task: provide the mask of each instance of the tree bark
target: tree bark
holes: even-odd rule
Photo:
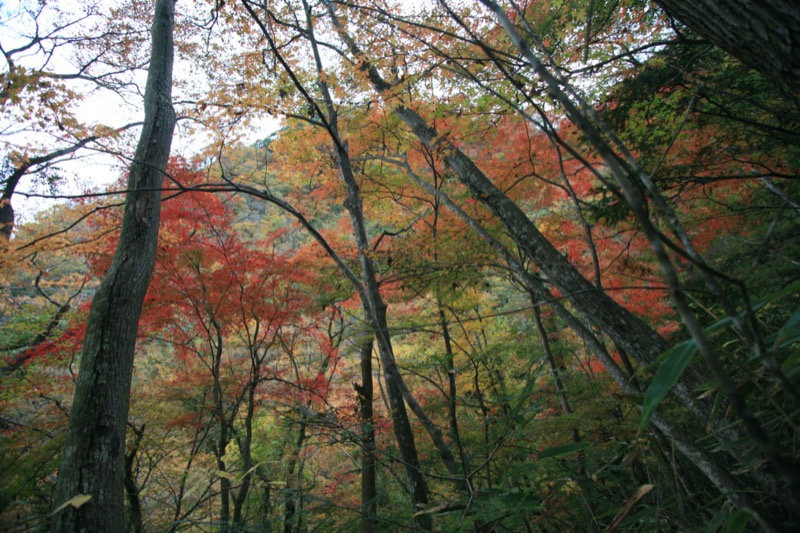
[[[748,66],[760,72],[782,86],[796,92],[800,92],[800,4],[793,0],[658,0],[659,4],[672,16],[700,35],[738,59]]]
[[[141,489],[136,485],[135,470],[135,463],[141,441],[144,435],[145,425],[140,428],[130,425],[135,435],[130,451],[125,455],[125,476],[126,494],[128,501],[129,512],[128,531],[134,533],[142,533],[143,529],[143,515],[140,495]]]
[[[788,381],[765,352],[764,345],[752,331],[750,323],[745,321],[719,285],[717,275],[712,275],[705,262],[694,247],[688,233],[647,172],[642,169],[630,151],[594,114],[592,109],[566,84],[562,90],[562,84],[536,56],[516,29],[510,18],[494,0],[479,0],[494,13],[509,37],[536,73],[547,85],[550,96],[561,104],[568,117],[581,131],[587,141],[604,161],[620,188],[625,201],[638,223],[660,267],[674,305],[711,373],[728,399],[750,437],[754,439],[764,457],[770,461],[770,467],[783,478],[788,488],[783,494],[773,494],[778,500],[783,502],[788,512],[796,516],[798,506],[797,497],[800,487],[800,469],[794,460],[785,456],[784,451],[747,404],[745,396],[732,378],[696,316],[681,284],[676,267],[648,210],[647,201],[636,184],[643,185],[648,197],[667,220],[687,256],[696,264],[704,282],[740,332],[745,342],[766,369],[783,383]],[[789,386],[783,389],[793,392],[793,387]],[[693,404],[689,396],[687,405]],[[624,350],[628,348],[617,342]]]
[[[154,266],[160,218],[161,188],[170,151],[175,119],[171,98],[173,52],[174,0],[157,0],[152,31],[152,48],[144,99],[145,121],[129,176],[128,189],[120,239],[111,267],[101,283],[91,305],[78,378],[62,460],[53,495],[53,532],[124,531],[124,475],[125,441],[137,327],[144,298]],[[86,495],[92,498],[77,508],[67,502],[78,495]]]
[[[361,295],[364,311],[376,337],[391,407],[391,415],[395,437],[406,471],[414,513],[428,504],[428,490],[426,481],[421,469],[414,436],[404,401],[403,387],[404,383],[396,365],[386,317],[386,305],[381,296],[373,264],[367,253],[369,244],[363,218],[363,211],[359,188],[352,170],[345,145],[339,144],[337,151],[337,161],[348,193],[344,205],[350,214],[353,225],[361,268],[362,282],[364,289]],[[432,526],[428,514],[415,517],[415,527],[425,531],[430,531]]]
[[[213,400],[214,418],[219,428],[219,432],[214,448],[214,453],[217,463],[220,484],[219,517],[218,524],[220,533],[226,533],[229,527],[230,515],[231,482],[225,460],[228,445],[231,439],[232,427],[236,412],[231,412],[230,417],[226,413],[226,406],[223,398],[224,392],[222,388],[221,375],[222,349],[222,337],[221,328],[216,320],[212,318],[211,323],[216,333],[216,338],[212,345],[212,356],[211,367],[213,379],[213,387],[212,394]]]
[[[235,529],[244,529],[245,523],[244,507],[252,482],[254,462],[252,455],[253,427],[256,399],[256,391],[259,381],[259,366],[261,362],[253,355],[253,365],[251,382],[247,387],[246,412],[243,422],[243,436],[237,440],[240,455],[243,462],[242,466],[243,476],[240,485],[233,498],[233,523]]]
[[[472,228],[500,254],[520,281],[536,298],[537,303],[545,303],[583,340],[587,347],[607,369],[610,376],[624,394],[634,397],[641,395],[641,391],[632,382],[630,378],[611,357],[604,345],[586,325],[569,311],[558,298],[554,298],[543,280],[532,275],[521,262],[479,224],[456,205],[448,197],[425,182],[406,165],[405,170],[416,183],[439,198],[443,203]],[[746,496],[740,493],[740,489],[732,479],[709,453],[680,435],[681,443],[678,449],[687,456],[730,501],[736,505],[753,507]],[[678,433],[676,427],[662,416],[652,418],[651,423],[669,438],[674,438]],[[479,383],[476,376],[475,384],[479,402],[480,400]],[[491,481],[487,478],[487,484],[491,487]]]
[[[373,414],[373,400],[374,392],[373,387],[372,364],[373,339],[372,336],[361,342],[360,353],[361,385],[356,388],[360,407],[361,425],[361,495],[362,533],[374,533],[377,529],[377,513],[376,500],[377,494],[376,481],[375,432]]]
[[[302,531],[300,521],[302,519],[295,516],[302,510],[302,493],[303,489],[301,476],[303,459],[301,455],[306,437],[307,420],[304,416],[300,423],[300,429],[292,449],[292,453],[288,461],[286,471],[287,488],[284,512],[284,524],[283,533],[293,533],[295,522],[297,522],[297,531]]]
[[[443,149],[446,154],[445,161],[471,192],[503,222],[514,240],[531,260],[544,272],[552,283],[597,327],[630,353],[634,354],[640,363],[650,363],[669,348],[669,344],[638,317],[623,307],[589,281],[556,249],[519,207],[500,190],[477,166],[474,162],[459,149],[438,135],[415,110],[397,105],[393,110],[422,142],[433,149]]]

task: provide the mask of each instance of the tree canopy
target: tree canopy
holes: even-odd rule
[[[800,527],[800,428],[800,312],[798,308],[800,121],[796,43],[798,8],[784,1],[710,3],[721,15],[710,16],[705,2],[614,0],[367,2],[322,1],[120,2],[63,7],[37,1],[2,7],[0,94],[2,277],[0,295],[0,524],[12,530],[91,531],[617,531],[785,531]],[[84,186],[81,167],[59,165],[101,153],[116,160],[121,175],[112,184]],[[25,194],[58,199],[51,207],[19,218],[12,205]],[[104,95],[123,106],[98,121],[84,108]]]

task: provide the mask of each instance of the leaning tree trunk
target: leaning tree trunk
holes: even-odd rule
[[[694,31],[754,69],[793,91],[800,93],[800,4],[795,0],[674,0],[656,0],[666,11]]]
[[[648,364],[653,362],[671,346],[639,317],[615,301],[605,291],[600,291],[573,266],[514,202],[488,178],[468,156],[445,137],[438,134],[417,111],[401,104],[394,104],[391,109],[429,150],[445,153],[444,161],[460,180],[505,226],[514,241],[560,291],[568,297],[569,301],[597,327],[641,363]],[[378,94],[385,96],[391,94],[392,85],[385,81],[374,65],[370,63],[337,16],[332,5],[328,5],[328,13],[334,28],[355,57],[363,58],[361,68]]]
[[[174,0],[157,0],[152,30],[152,48],[144,99],[145,121],[131,169],[120,238],[111,267],[101,283],[91,305],[76,388],[64,450],[53,497],[54,512],[51,531],[56,532],[124,531],[124,475],[125,441],[137,327],[144,298],[154,265],[160,217],[161,187],[170,151],[175,119],[171,98],[173,53]],[[79,496],[91,497],[80,506],[70,505],[80,503]]]

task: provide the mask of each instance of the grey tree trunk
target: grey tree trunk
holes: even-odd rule
[[[575,268],[550,242],[520,208],[499,189],[462,151],[439,136],[415,110],[397,105],[393,111],[427,147],[446,151],[445,161],[471,192],[503,222],[514,240],[526,254],[568,298],[572,304],[586,316],[597,327],[643,363],[649,363],[669,348],[668,343],[638,317],[616,302],[605,291],[600,291]]]
[[[252,483],[254,462],[252,454],[253,434],[253,425],[256,402],[256,391],[259,381],[259,366],[261,362],[253,355],[252,379],[247,388],[246,399],[246,412],[243,422],[242,436],[237,438],[238,449],[243,462],[242,469],[244,473],[239,487],[233,497],[233,528],[244,529],[246,520],[245,505]]]
[[[800,3],[794,0],[657,0],[667,13],[733,56],[790,90],[800,93],[800,22]]]
[[[336,161],[347,192],[344,206],[350,215],[360,263],[362,290],[360,294],[365,315],[374,332],[383,368],[386,385],[392,408],[391,415],[395,437],[406,472],[414,514],[430,502],[427,483],[421,468],[413,431],[408,416],[404,400],[408,401],[410,395],[403,394],[407,389],[396,364],[386,315],[387,306],[381,295],[378,280],[372,260],[369,256],[370,241],[367,233],[360,189],[349,155],[347,143],[340,134],[338,124],[338,112],[327,84],[321,76],[317,84],[322,95],[328,133],[333,141]],[[306,13],[307,33],[312,49],[317,70],[321,75],[324,71],[312,23],[312,12],[309,4],[304,0],[303,4]],[[432,531],[432,523],[429,516],[413,514],[414,530]]]
[[[170,151],[175,119],[171,98],[173,49],[174,0],[157,0],[152,31],[152,48],[144,99],[145,121],[130,172],[126,202],[120,238],[111,267],[101,283],[91,305],[78,378],[63,455],[53,495],[52,532],[124,531],[124,479],[125,441],[136,334],[143,301],[154,265],[160,217],[161,187]],[[89,500],[77,507],[68,503],[80,495],[91,496]]]
[[[377,513],[376,456],[375,433],[373,413],[373,400],[374,392],[373,387],[372,364],[373,340],[371,335],[369,338],[362,341],[360,347],[360,355],[361,385],[356,388],[360,407],[361,429],[361,503],[360,507],[362,515],[362,533],[374,533],[377,529]]]
[[[360,190],[351,166],[346,144],[339,142],[336,155],[342,177],[348,194],[344,204],[350,214],[354,229],[361,269],[362,283],[364,288],[361,298],[365,314],[375,334],[383,369],[386,386],[391,405],[391,415],[395,437],[402,460],[405,465],[408,483],[414,512],[427,505],[429,500],[427,483],[422,472],[413,432],[404,401],[404,383],[396,364],[386,315],[387,307],[381,295],[373,263],[368,254],[369,244],[364,221]],[[429,531],[433,528],[428,515],[414,515],[414,530]],[[331,112],[331,118],[335,120],[335,115]]]
[[[126,494],[128,501],[128,526],[127,531],[134,533],[142,533],[143,529],[143,516],[141,500],[141,488],[137,485],[135,473],[135,464],[137,460],[137,456],[144,434],[145,426],[138,427],[131,425],[131,428],[135,436],[130,450],[125,457],[125,484]]]
[[[302,512],[303,501],[302,497],[303,487],[302,480],[303,462],[304,460],[301,455],[307,435],[306,432],[308,421],[304,416],[300,422],[300,430],[293,446],[291,455],[288,461],[286,469],[286,477],[287,485],[285,493],[284,524],[283,533],[293,533],[297,524],[296,531],[302,532],[302,516],[297,516]]]
[[[571,304],[618,345],[635,356],[638,362],[645,364],[653,362],[655,358],[669,348],[668,343],[640,319],[614,301],[604,291],[599,291],[559,253],[520,208],[498,189],[462,151],[442,137],[413,109],[396,104],[392,110],[426,146],[433,150],[441,150],[445,155],[445,161],[465,186],[503,222],[519,249],[546,274],[549,280],[566,295]],[[728,473],[724,471],[710,454],[684,439],[678,447],[736,506],[752,506]],[[628,394],[637,394],[626,375],[616,365],[600,342],[596,340],[582,323],[564,311],[569,317],[568,324],[586,340],[591,337],[595,342],[591,349],[606,366],[615,382]],[[362,67],[378,93],[386,93],[392,88],[368,61],[364,60]],[[356,57],[365,57],[329,7],[329,13],[334,27]],[[539,281],[519,266],[519,274],[526,284],[547,300],[551,296]],[[660,416],[651,420],[665,435],[673,437],[680,434],[677,428]],[[682,397],[691,408],[693,404],[691,396]],[[557,301],[550,304],[561,308]]]
[[[392,110],[408,127],[421,142],[432,151],[440,151],[445,154],[444,161],[463,184],[505,225],[511,236],[521,249],[568,299],[579,310],[598,328],[641,363],[651,363],[669,348],[669,344],[642,320],[619,304],[589,281],[555,248],[526,214],[492,182],[470,158],[433,128],[412,108],[401,105],[393,105]],[[365,57],[359,47],[346,31],[333,10],[329,5],[329,15],[335,29],[355,57]],[[389,94],[392,89],[373,65],[366,61],[362,66],[373,87],[381,95]]]

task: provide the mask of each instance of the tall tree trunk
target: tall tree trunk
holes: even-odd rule
[[[800,464],[789,456],[747,404],[746,397],[732,377],[696,315],[681,283],[676,266],[649,211],[646,198],[650,200],[664,218],[669,221],[670,230],[680,244],[684,253],[697,265],[702,280],[740,333],[744,342],[767,371],[773,375],[796,404],[800,406],[800,398],[774,360],[767,352],[763,342],[755,332],[749,316],[746,320],[719,284],[718,274],[714,274],[697,251],[685,227],[653,181],[651,175],[644,171],[630,151],[595,115],[592,108],[568,85],[563,85],[537,57],[517,30],[510,18],[494,0],[479,0],[493,12],[511,40],[541,80],[545,82],[551,97],[561,105],[569,118],[579,129],[606,164],[611,174],[619,186],[626,203],[648,242],[668,287],[673,304],[710,372],[730,402],[732,408],[749,435],[757,444],[760,452],[769,462],[769,467],[785,481],[787,490],[773,494],[794,517],[798,516],[800,485]],[[643,196],[637,184],[643,186],[647,196]],[[629,347],[617,342],[624,350]],[[750,316],[754,310],[748,309]]]
[[[15,217],[15,213],[11,201],[14,187],[13,186],[9,192],[8,186],[0,199],[0,235],[7,241],[9,240],[14,229]]]
[[[76,388],[64,450],[53,497],[53,532],[124,531],[124,474],[125,440],[137,327],[144,298],[154,266],[160,218],[161,188],[170,151],[175,119],[171,98],[173,49],[174,0],[157,0],[152,31],[152,48],[144,99],[145,121],[131,169],[120,238],[111,267],[101,283],[91,305]],[[78,507],[68,504],[79,495],[91,496],[90,500]]]
[[[594,286],[558,252],[521,209],[500,190],[494,184],[463,151],[439,134],[414,110],[403,105],[394,105],[393,111],[429,149],[443,152],[445,162],[471,192],[503,222],[517,245],[547,276],[584,316],[641,364],[650,364],[669,348],[669,344],[644,322]],[[674,270],[648,218],[638,216],[644,212],[643,203],[627,186],[627,177],[617,156],[601,149],[591,133],[597,130],[579,121],[583,116],[576,106],[566,99],[557,81],[541,66],[536,66],[535,72],[546,80],[551,91],[564,106],[570,118],[578,124],[615,174],[623,179],[626,200],[646,229],[645,233],[654,249],[660,264],[666,265],[671,276]],[[756,419],[750,415],[735,388],[718,363],[714,353],[704,343],[699,350],[733,402],[738,416],[744,421],[750,434],[755,437],[767,457],[784,472],[790,486],[800,479],[794,464],[786,460],[769,439]],[[392,88],[364,55],[336,15],[332,4],[328,4],[328,11],[334,27],[355,57],[361,58],[361,67],[379,94],[390,94]],[[698,404],[692,396],[685,382],[679,382],[671,391],[701,420],[707,420],[708,406]],[[703,334],[685,305],[681,306],[676,304],[695,340],[705,340]],[[510,34],[515,32],[501,10],[493,0],[480,0],[496,13]],[[730,476],[724,478],[712,471],[710,462],[708,468],[698,465],[716,483],[729,481]],[[681,287],[668,278],[674,299],[682,296]],[[526,51],[524,42],[515,35],[514,44]],[[689,458],[700,459],[701,455],[693,453]],[[731,491],[723,487],[722,492],[729,495]],[[539,65],[538,61],[531,60],[531,65]],[[689,450],[688,445],[681,449]]]
[[[347,194],[344,205],[350,215],[360,263],[363,290],[360,294],[365,314],[375,334],[392,409],[391,415],[396,440],[406,471],[414,516],[414,527],[426,531],[431,531],[432,523],[429,515],[416,515],[417,511],[428,504],[428,486],[420,464],[413,431],[411,427],[404,399],[408,400],[407,388],[397,367],[386,317],[387,306],[382,298],[373,262],[369,255],[369,240],[363,214],[363,206],[358,183],[349,156],[347,142],[341,137],[338,126],[338,113],[328,86],[322,75],[324,71],[314,32],[310,5],[304,0],[307,36],[312,49],[317,70],[321,74],[317,85],[323,97],[324,110],[320,109],[320,115],[324,113],[328,132],[334,145],[336,160]],[[309,96],[309,104],[316,105],[314,101]]]
[[[224,458],[224,449],[221,455],[217,455],[217,466],[220,484],[219,517],[218,523],[220,533],[224,533],[229,530],[230,522],[230,507],[231,483]],[[227,436],[221,434],[219,438],[218,447],[223,441],[227,439]],[[220,433],[225,433],[223,425],[223,431]]]
[[[800,92],[800,6],[796,0],[676,0],[656,0],[670,15],[679,20],[691,29],[752,68],[759,71],[780,85],[796,92]]]
[[[442,149],[446,152],[445,161],[458,177],[505,225],[514,240],[531,260],[546,274],[548,278],[592,323],[644,363],[649,363],[669,348],[668,343],[638,317],[613,300],[607,293],[600,291],[575,268],[549,241],[517,205],[496,186],[488,178],[469,157],[456,147],[439,136],[415,110],[398,105],[394,111],[410,128],[421,141],[433,149]]]
[[[366,232],[363,216],[363,210],[359,188],[351,167],[346,145],[338,144],[337,159],[347,192],[347,197],[344,203],[351,217],[359,255],[363,288],[362,303],[365,314],[376,336],[388,394],[391,405],[391,414],[395,436],[402,460],[405,465],[414,513],[428,503],[428,491],[426,481],[421,469],[414,436],[410,423],[404,400],[404,384],[395,360],[386,317],[386,304],[382,298],[372,262],[368,255],[369,243]],[[421,515],[414,519],[415,526],[428,532],[432,526],[429,515]],[[339,142],[338,136],[334,139]]]
[[[641,391],[633,385],[629,375],[624,372],[611,357],[603,343],[599,340],[586,324],[568,310],[558,298],[554,298],[543,280],[531,274],[515,255],[511,253],[479,224],[456,205],[448,197],[414,174],[406,165],[405,169],[415,182],[432,194],[438,196],[443,203],[469,225],[501,255],[524,286],[534,293],[538,302],[546,302],[566,324],[582,338],[588,349],[598,358],[608,371],[611,377],[625,394],[633,396],[641,395]],[[735,505],[754,508],[748,497],[740,492],[740,488],[713,457],[704,450],[688,440],[667,420],[660,416],[650,422],[669,438],[681,440],[675,446],[705,474],[712,483]],[[480,390],[478,380],[476,375],[476,394]]]
[[[259,379],[259,367],[260,363],[254,355],[254,368],[251,381],[247,389],[247,399],[246,414],[243,423],[244,436],[237,438],[239,451],[242,461],[243,477],[241,483],[234,496],[233,503],[233,524],[236,529],[245,527],[243,511],[254,473],[252,472],[254,464],[252,455],[253,423],[255,411],[255,394]]]
[[[292,533],[294,529],[294,523],[299,520],[295,516],[302,507],[298,510],[298,503],[301,503],[302,486],[300,473],[303,469],[300,467],[302,460],[301,455],[306,437],[307,420],[303,418],[300,423],[299,433],[292,449],[292,453],[287,464],[286,473],[287,487],[284,514],[284,533]],[[297,532],[301,530],[298,524]]]
[[[353,221],[361,267],[361,276],[357,275],[344,263],[319,234],[298,212],[270,195],[265,195],[251,190],[247,190],[278,205],[293,214],[326,250],[358,290],[366,317],[373,329],[377,340],[391,406],[391,414],[396,441],[405,467],[414,510],[428,503],[428,492],[425,478],[421,470],[414,437],[403,398],[402,380],[394,360],[386,318],[386,306],[381,297],[372,263],[367,254],[369,246],[364,225],[359,189],[351,167],[346,145],[338,134],[336,110],[326,84],[321,78],[317,85],[324,94],[323,110],[295,75],[292,69],[284,59],[267,26],[248,0],[243,0],[242,4],[251,17],[259,26],[273,54],[311,107],[322,118],[335,147],[336,159],[347,188],[347,197],[345,205]],[[304,1],[306,20],[306,36],[314,51],[314,58],[318,72],[323,70],[321,59],[313,32],[311,7]],[[431,530],[430,516],[423,515],[415,519],[415,527]]]
[[[128,531],[135,533],[141,533],[143,530],[143,518],[140,494],[140,489],[136,483],[134,465],[141,441],[144,434],[145,426],[138,428],[131,424],[131,428],[135,436],[130,450],[125,457],[125,487],[129,510]]]
[[[360,353],[361,385],[356,389],[360,406],[361,428],[361,497],[362,533],[374,533],[377,529],[377,518],[376,499],[377,495],[376,480],[375,435],[373,413],[373,388],[372,365],[373,340],[371,336],[360,344]]]
[[[220,483],[219,518],[219,529],[220,533],[228,531],[230,520],[231,481],[229,477],[225,460],[228,445],[231,439],[232,428],[235,417],[234,412],[227,416],[221,377],[221,365],[223,353],[222,335],[221,328],[217,321],[212,317],[211,324],[217,337],[211,344],[211,367],[213,380],[212,399],[215,417],[219,430],[214,448],[219,476]]]

